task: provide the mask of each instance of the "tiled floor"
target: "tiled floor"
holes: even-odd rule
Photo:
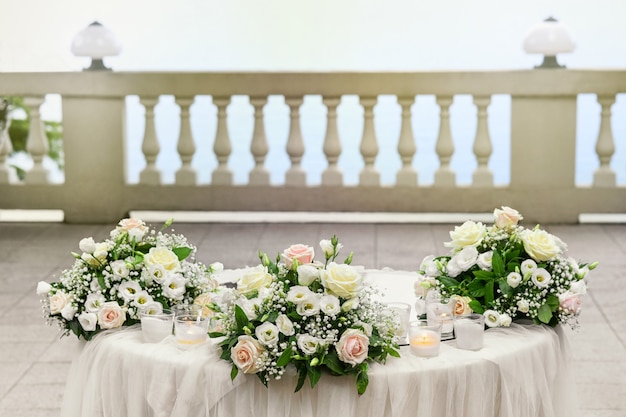
[[[22,224],[0,223],[0,417],[51,417],[59,415],[66,377],[72,357],[78,349],[78,343],[70,338],[59,339],[56,329],[46,326],[35,291],[37,281],[54,281],[62,269],[70,266],[73,260],[70,251],[76,251],[80,238],[91,236],[100,240],[107,236],[110,226],[53,224]],[[576,376],[577,400],[581,407],[581,417],[626,417],[626,291],[623,282],[626,269],[626,225],[543,225],[568,243],[570,255],[585,261],[599,260],[601,265],[590,275],[590,288],[581,317],[582,328],[577,332],[568,331],[573,353],[572,364]],[[256,265],[258,248],[274,255],[291,243],[317,244],[320,239],[336,234],[347,249],[355,251],[354,264],[374,268],[386,267],[415,271],[424,255],[446,253],[441,242],[448,240],[451,225],[333,224],[177,224],[174,228],[198,245],[198,260],[207,263],[218,260],[228,268]]]

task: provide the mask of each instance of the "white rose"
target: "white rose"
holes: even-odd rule
[[[530,306],[529,301],[524,299],[522,299],[517,302],[517,307],[520,312],[524,313],[528,313]]]
[[[96,244],[93,238],[89,237],[90,238],[84,238],[80,240],[79,245],[79,249],[83,252],[90,254],[92,254],[96,249]]]
[[[299,285],[307,286],[311,284],[319,278],[319,271],[316,267],[309,265],[300,265],[297,267],[298,281]]]
[[[340,301],[335,295],[328,295],[322,296],[319,302],[320,308],[321,311],[330,316],[336,316],[341,310]]]
[[[457,265],[462,271],[466,271],[476,264],[479,255],[476,247],[470,246],[465,247],[454,255],[453,259],[454,259]]]
[[[116,328],[122,326],[126,319],[126,314],[121,308],[115,301],[111,301],[103,304],[98,314],[98,323],[102,329],[107,329]]]
[[[491,271],[492,269],[492,265],[493,251],[490,251],[482,253],[478,256],[477,262],[478,266],[482,269],[481,270],[487,271]]]
[[[440,276],[441,274],[438,263],[435,259],[435,255],[427,255],[422,261],[420,266],[420,270],[423,271],[426,276],[433,277]]]
[[[342,362],[350,364],[354,366],[361,363],[366,359],[367,359],[369,346],[369,339],[365,333],[357,329],[348,329],[341,336],[335,347],[339,358]]]
[[[265,322],[259,326],[255,330],[255,334],[257,338],[263,345],[268,346],[272,346],[276,345],[279,339],[279,330],[277,326],[269,322]]]
[[[446,272],[448,276],[452,277],[456,277],[462,272],[464,272],[462,270],[457,263],[457,259],[454,257],[447,262],[446,267]]]
[[[144,263],[149,267],[155,265],[161,265],[166,271],[171,272],[177,272],[180,268],[180,262],[177,255],[172,251],[165,247],[152,247],[148,253],[144,255]]]
[[[98,318],[96,314],[94,313],[87,312],[83,312],[78,316],[78,320],[80,324],[84,331],[94,331],[96,328],[96,326]]]
[[[236,302],[241,308],[244,312],[249,320],[255,320],[257,317],[257,309],[261,307],[262,301],[257,297],[250,299],[243,297]]]
[[[510,326],[512,322],[512,318],[507,314],[501,314],[499,318],[499,320],[498,325],[504,327],[508,327]]]
[[[522,262],[520,266],[521,272],[525,277],[528,274],[530,274],[536,270],[538,266],[537,265],[535,261],[531,259],[527,259]]]
[[[523,218],[521,214],[516,210],[506,206],[502,206],[502,208],[494,210],[495,223],[498,228],[506,230],[510,230],[514,228]]]
[[[580,281],[573,282],[570,287],[570,291],[575,294],[581,295],[585,295],[587,291],[587,286],[584,280],[578,280]]]
[[[428,277],[422,274],[418,273],[417,276],[417,280],[414,284],[414,288],[416,297],[426,297],[431,288],[436,287],[436,280],[430,277]]]
[[[252,268],[248,268],[240,278],[237,283],[237,288],[243,295],[248,295],[258,290],[263,287],[269,287],[273,280],[272,275],[268,271],[267,267],[263,265],[259,265]]]
[[[312,355],[316,353],[317,349],[321,344],[321,340],[316,337],[311,336],[310,334],[305,333],[303,334],[297,334],[296,336],[297,340],[297,344],[301,351],[306,355]]]
[[[525,250],[535,261],[547,261],[555,258],[562,253],[562,250],[564,245],[559,239],[543,230],[539,229],[534,230],[524,230],[520,235]]]
[[[289,301],[295,304],[299,304],[306,301],[315,295],[309,288],[305,286],[298,285],[290,288],[286,296],[287,301]]]
[[[61,313],[63,309],[69,301],[70,297],[64,292],[59,290],[54,294],[49,297],[50,307],[50,311],[52,315]]]
[[[320,307],[318,297],[314,295],[303,300],[296,305],[296,312],[301,316],[305,317],[312,316],[320,312]]]
[[[499,326],[500,320],[500,314],[494,310],[487,310],[482,314],[485,318],[485,324],[489,327],[495,327]]]
[[[265,350],[259,341],[255,340],[253,337],[246,335],[242,335],[238,337],[238,342],[231,350],[231,359],[236,366],[246,374],[253,374],[259,371],[259,367],[257,365],[257,361],[261,355]]]
[[[211,264],[210,264],[209,268],[212,273],[218,273],[223,271],[224,269],[224,265],[220,262],[215,262]]]
[[[44,281],[39,281],[37,285],[36,293],[40,296],[47,295],[50,291],[52,289],[51,285]]]
[[[348,300],[342,304],[341,309],[343,312],[347,312],[355,309],[359,306],[360,302],[359,298],[358,297],[354,297],[354,298]]]
[[[459,250],[467,246],[478,246],[486,234],[487,231],[485,226],[479,222],[467,221],[460,226],[456,226],[454,230],[449,233],[452,241],[444,243],[444,246],[454,248],[455,250]]]
[[[521,283],[522,279],[522,275],[516,272],[512,272],[508,274],[507,279],[507,283],[510,287],[515,288]]]
[[[90,313],[97,313],[101,307],[106,301],[105,297],[100,293],[92,293],[87,296],[84,306],[85,310]]]
[[[284,314],[280,313],[282,314],[279,314],[276,320],[276,325],[281,333],[282,333],[287,336],[291,336],[291,335],[295,334],[294,326],[292,321]]]
[[[61,311],[61,313],[62,317],[68,321],[70,321],[75,317],[77,310],[78,312],[78,308],[71,303],[69,303],[65,305],[65,306]]]
[[[320,275],[321,281],[324,287],[339,297],[346,298],[352,298],[361,291],[363,283],[363,278],[352,266],[345,264],[338,264],[332,261],[325,269],[320,271]]]
[[[552,280],[550,273],[546,269],[542,268],[538,268],[532,273],[531,278],[532,281],[537,287],[542,288],[548,287]]]

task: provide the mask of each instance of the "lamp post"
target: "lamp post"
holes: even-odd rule
[[[556,55],[560,53],[566,53],[574,51],[575,44],[567,26],[550,16],[544,21],[534,25],[527,34],[524,40],[523,47],[525,51],[530,54],[540,54],[544,55],[544,59],[541,65],[535,66],[538,69],[545,69],[566,68],[558,63]]]
[[[112,70],[104,65],[103,58],[107,56],[116,56],[120,54],[122,48],[120,43],[114,33],[97,21],[95,21],[89,25],[74,36],[71,46],[72,53],[76,56],[86,56],[92,58],[91,65],[83,70],[90,71]]]

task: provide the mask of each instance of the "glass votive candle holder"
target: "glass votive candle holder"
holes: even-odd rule
[[[179,304],[171,307],[175,317],[183,315],[196,315],[194,316],[202,315],[202,306],[198,304]]]
[[[459,349],[472,350],[479,350],[483,347],[484,339],[484,316],[481,314],[476,314],[471,314],[458,316],[454,318],[454,331],[456,340],[456,344]]]
[[[184,314],[174,317],[174,332],[178,345],[183,349],[204,343],[207,339],[209,320],[209,318],[194,314]]]
[[[409,343],[412,353],[420,357],[433,357],[439,355],[441,340],[441,323],[429,324],[428,320],[418,320],[410,322],[409,329]]]
[[[426,312],[428,323],[433,325],[439,323],[441,324],[441,340],[448,340],[454,338],[454,330],[452,306],[438,302],[431,302],[426,305]]]
[[[172,334],[173,322],[174,314],[169,310],[164,310],[161,312],[139,312],[140,317],[143,341],[149,343],[158,343],[166,337]]]
[[[384,304],[397,316],[399,321],[399,326],[395,333],[394,341],[399,345],[407,345],[407,340],[409,325],[411,310],[411,305],[407,303],[397,302],[388,302]]]

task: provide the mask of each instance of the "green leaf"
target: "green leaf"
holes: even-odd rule
[[[369,381],[367,373],[367,364],[363,362],[361,369],[361,370],[357,375],[357,391],[359,395],[362,395],[366,391]]]
[[[559,300],[557,296],[553,294],[552,294],[547,297],[546,303],[550,308],[552,312],[556,311],[560,305]]]
[[[473,271],[473,274],[477,279],[485,281],[491,280],[495,278],[494,272],[490,271],[476,270],[477,271]],[[477,281],[472,281],[475,282]]]
[[[307,375],[307,370],[306,366],[302,365],[298,368],[298,379],[296,387],[294,391],[294,392],[298,392],[303,386]]]
[[[315,386],[319,381],[322,373],[320,368],[318,367],[311,367],[307,365],[307,370],[311,388],[314,388]]]
[[[343,364],[339,359],[335,351],[329,351],[322,362],[332,373],[339,375],[345,375]]]
[[[245,313],[239,305],[235,305],[235,317],[237,325],[237,328],[238,332],[242,332],[244,327],[248,325],[249,321]]]
[[[495,276],[500,277],[505,275],[505,266],[504,261],[502,257],[498,251],[494,251],[493,253],[492,260],[492,268],[495,275]]]
[[[552,318],[552,311],[550,307],[547,303],[543,303],[545,304],[541,305],[538,311],[538,315],[537,316],[540,321],[545,324],[548,324]]]
[[[193,249],[188,247],[177,247],[172,250],[177,256],[180,262],[181,261],[185,259],[192,253]]]
[[[238,374],[239,370],[236,365],[233,364],[231,369],[231,373],[230,374],[231,380],[234,380]]]
[[[281,354],[276,363],[277,367],[283,367],[287,365],[290,362],[292,354],[292,350],[291,346],[288,346],[285,351]]]
[[[394,357],[399,358],[401,357],[399,352],[395,349],[391,348],[386,349],[386,351],[389,355]]]
[[[208,334],[210,338],[216,338],[225,336],[227,335],[221,332],[209,332]]]
[[[480,314],[484,313],[485,310],[479,301],[475,300],[471,300],[468,304],[470,308],[471,308],[473,312]]]
[[[510,286],[508,284],[506,280],[505,279],[498,281],[499,287],[500,289],[503,294],[505,294],[510,297],[511,296],[513,295],[514,291],[514,289]]]
[[[446,288],[458,287],[461,284],[455,279],[450,277],[444,276],[439,276],[441,277],[437,277],[437,280],[443,284]]]
[[[487,305],[491,304],[494,300],[494,283],[495,282],[491,281],[485,285],[485,304]]]
[[[106,284],[104,280],[104,276],[102,274],[98,273],[97,280],[98,278],[98,283],[100,287],[102,290],[106,290]]]

